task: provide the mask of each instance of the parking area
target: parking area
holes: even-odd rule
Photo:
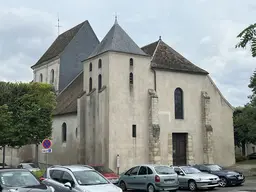
[[[204,192],[209,192],[207,191],[216,192],[256,192],[256,177],[248,177],[245,182],[242,186],[230,187],[221,188],[217,188],[214,190],[201,190]],[[186,190],[180,190],[177,192],[189,192]],[[129,190],[129,192],[136,192],[138,191],[133,191]]]

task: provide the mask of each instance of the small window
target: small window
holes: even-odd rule
[[[75,183],[72,177],[69,173],[65,171],[62,177],[62,183],[64,184],[68,182],[70,182],[73,188]]]
[[[76,128],[75,133],[77,139],[78,136],[78,128]]]
[[[153,170],[152,172],[151,168],[147,167],[148,175],[153,174]]]
[[[102,68],[102,61],[103,60],[99,59],[98,64],[98,68]]]
[[[130,175],[137,175],[139,168],[139,166],[135,167],[130,173]]]
[[[134,137],[135,139],[136,135],[136,125],[132,125],[132,137]]]
[[[100,75],[102,74],[98,75],[98,89],[99,91],[102,87],[102,75]]]
[[[130,65],[132,68],[133,64],[133,60],[134,59],[130,58]]]
[[[180,88],[176,88],[174,92],[174,96],[175,112],[175,119],[184,119],[183,104],[183,90]]]
[[[67,127],[66,123],[63,123],[62,126],[62,141],[63,143],[67,141]]]
[[[89,66],[89,70],[91,73],[92,69],[92,63],[90,63]]]
[[[59,182],[61,182],[61,178],[63,174],[63,171],[59,170],[54,170],[52,174],[50,173],[51,178],[56,181]]]
[[[89,81],[89,92],[93,91],[92,90],[92,78],[90,78]]]
[[[54,70],[52,68],[50,78],[50,84],[53,84],[54,82]]]
[[[130,85],[133,85],[133,73],[131,72],[129,76]]]
[[[42,82],[43,82],[43,76],[41,72],[39,81]]]
[[[138,175],[147,175],[147,167],[141,166],[139,171]]]

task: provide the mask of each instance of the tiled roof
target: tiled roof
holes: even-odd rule
[[[146,53],[152,56],[151,68],[152,67],[153,68],[165,70],[170,70],[183,72],[194,73],[205,74],[209,74],[208,72],[195,65],[188,60],[165,43],[160,39],[159,41],[150,44],[141,48]]]
[[[36,64],[31,67],[32,68],[41,64],[60,55],[64,50],[66,47],[78,32],[80,29],[85,23],[89,25],[89,21],[85,21],[81,23],[65,32],[58,36],[57,38],[43,55],[37,62]]]
[[[94,57],[95,56],[108,51],[112,51],[119,52],[128,53],[140,55],[147,55],[141,49],[129,36],[121,27],[116,21],[115,23],[107,34],[103,39],[101,42],[91,54],[89,57],[90,58]]]
[[[81,72],[63,91],[63,92],[60,93],[57,98],[57,105],[55,110],[54,111],[54,115],[61,115],[69,113],[73,113],[77,112],[77,100],[83,93],[83,72]]]

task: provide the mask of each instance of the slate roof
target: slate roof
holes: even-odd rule
[[[63,52],[66,47],[78,32],[80,29],[84,24],[88,24],[89,26],[89,22],[87,20],[79,24],[65,32],[58,36],[57,38],[43,55],[37,62],[36,64],[31,67],[31,68],[35,68],[33,67],[38,66],[44,62],[45,62],[58,56]]]
[[[177,71],[190,73],[205,74],[205,75],[209,74],[208,72],[195,65],[188,60],[165,43],[160,39],[159,40],[141,48],[144,52],[152,56],[151,67],[154,68],[158,69],[167,70]]]
[[[100,43],[91,54],[89,57],[90,58],[91,58],[98,55],[108,51],[112,51],[125,53],[129,53],[138,55],[142,55],[146,56],[148,55],[141,50],[141,49],[129,36],[121,27],[116,21],[115,23],[107,34]]]
[[[63,91],[63,92],[60,93],[57,98],[57,105],[54,111],[54,115],[61,115],[69,113],[76,113],[77,111],[77,99],[84,93],[83,88],[83,72],[81,72]]]

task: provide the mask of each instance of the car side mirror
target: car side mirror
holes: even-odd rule
[[[182,176],[186,175],[182,172],[180,172],[180,175]]]
[[[71,190],[72,188],[72,186],[70,182],[68,182],[63,185]]]

